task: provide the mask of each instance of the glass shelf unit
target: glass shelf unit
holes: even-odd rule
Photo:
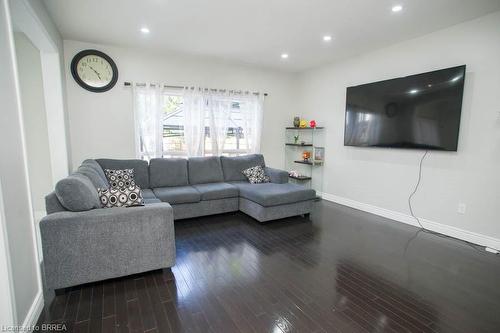
[[[298,172],[300,176],[289,176],[289,181],[295,183],[311,188],[315,189],[319,196],[322,192],[323,174],[325,131],[324,127],[319,127],[313,128],[307,127],[305,128],[285,127],[285,167],[288,172],[293,170]],[[303,158],[303,152],[310,152],[310,158],[306,162]],[[321,160],[315,160],[315,153],[322,156]]]

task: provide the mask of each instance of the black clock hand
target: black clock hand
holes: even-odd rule
[[[98,72],[91,66],[89,66],[96,74],[98,77],[100,81],[101,79],[101,78]]]

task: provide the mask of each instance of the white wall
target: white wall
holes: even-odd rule
[[[415,212],[419,217],[449,226],[500,239],[500,227],[497,208],[500,201],[500,97],[500,11],[493,14],[412,40],[303,73],[299,80],[300,104],[306,118],[314,118],[327,127],[324,191],[340,201],[359,203],[359,207],[375,206],[374,210],[409,214],[407,200],[417,180],[418,162],[424,152],[410,150],[344,147],[343,142],[346,87],[359,84],[464,64],[467,68],[458,152],[431,152],[424,163],[423,180],[414,201]],[[468,204],[465,216],[457,213],[457,205],[461,202]]]
[[[23,108],[24,128],[25,132],[29,175],[31,192],[34,211],[45,211],[45,206],[44,197],[53,190],[52,173],[50,157],[47,122],[45,107],[41,61],[40,56],[40,52],[31,42],[24,33],[15,33],[15,43],[18,68],[19,80],[21,91],[21,100]]]
[[[0,157],[0,189],[2,202],[0,206],[3,210],[1,221],[7,237],[9,258],[10,264],[8,268],[11,274],[12,298],[14,309],[0,309],[13,313],[15,324],[22,324],[29,314],[34,302],[41,294],[37,273],[37,264],[34,237],[34,227],[28,180],[25,150],[25,146],[16,69],[13,36],[7,0],[3,0],[0,4],[0,64],[0,99],[2,103],[2,110],[0,114]]]
[[[49,17],[42,1],[36,0],[17,0],[10,2],[14,28],[17,31],[23,32],[40,51],[44,90],[45,108],[47,115],[48,134],[50,149],[50,155],[52,171],[52,178],[54,182],[68,175],[70,153],[67,145],[68,140],[67,117],[65,107],[63,41],[55,25]]]
[[[18,70],[17,65],[13,31],[23,31],[37,49],[42,51],[40,59],[43,78],[46,112],[49,117],[48,122],[52,175],[67,176],[68,164],[64,115],[64,88],[61,82],[62,74],[62,39],[46,12],[42,2],[37,0],[0,0],[0,76],[0,99],[2,103],[2,110],[0,114],[0,194],[0,264],[2,299],[0,303],[0,324],[6,325],[11,324],[28,327],[35,324],[44,304],[40,269],[37,256],[33,204],[31,199],[28,166],[28,145],[32,145],[25,132],[25,125],[23,111],[18,73],[26,69]],[[26,75],[32,82],[25,81],[41,88],[40,77],[33,77]],[[37,105],[41,111],[40,105],[31,104],[32,100],[26,100],[27,109]]]
[[[284,73],[212,61],[205,59],[169,54],[156,54],[140,49],[131,49],[85,43],[74,41],[64,41],[64,46],[66,69],[67,95],[72,158],[72,169],[76,168],[84,159],[101,157],[116,158],[135,158],[132,94],[131,88],[122,86],[124,81],[147,82],[157,82],[173,85],[198,85],[211,88],[226,88],[265,92],[270,94],[266,97],[262,146],[262,151],[265,156],[267,164],[280,168],[284,161],[284,127],[291,124],[291,116],[296,105],[293,75]],[[104,52],[116,61],[119,73],[118,84],[111,90],[104,93],[92,93],[81,88],[74,80],[69,69],[73,56],[81,50],[93,48]]]

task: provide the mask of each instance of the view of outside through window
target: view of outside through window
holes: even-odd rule
[[[184,122],[183,97],[179,95],[169,94],[165,94],[162,99],[163,105],[163,157],[186,156],[186,149],[184,137],[184,130],[183,126]],[[223,149],[223,155],[233,156],[248,153],[247,143],[245,139],[244,121],[240,109],[240,102],[234,101],[232,105],[232,110],[230,118],[230,125],[228,129]],[[210,135],[209,119],[208,114],[205,117],[205,155],[208,156],[212,155],[212,141]]]
[[[184,114],[182,106],[183,106],[183,101],[181,96],[169,95],[163,95],[163,152],[164,156],[179,156],[184,155],[186,150],[184,137],[183,120]]]

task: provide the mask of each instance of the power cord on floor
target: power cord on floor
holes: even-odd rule
[[[420,228],[408,241],[405,247],[404,255],[406,255],[407,250],[410,244],[413,240],[417,238],[421,231],[423,232],[447,239],[457,240],[465,243],[472,248],[478,252],[485,254],[484,247],[479,246],[473,243],[442,234],[426,229],[422,224],[420,220],[414,213],[412,205],[412,200],[413,196],[417,193],[419,187],[422,179],[422,168],[424,160],[430,151],[426,150],[422,156],[419,163],[418,179],[414,189],[408,198],[408,205],[410,212],[411,216],[415,219]]]

